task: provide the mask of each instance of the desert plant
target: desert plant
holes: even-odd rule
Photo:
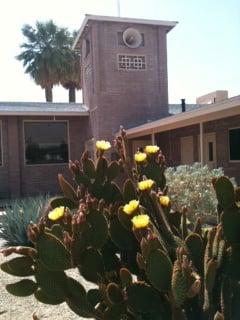
[[[180,210],[183,206],[187,206],[188,210],[188,216],[191,220],[195,220],[196,214],[209,215],[217,215],[217,200],[214,189],[212,183],[212,179],[220,177],[224,175],[223,168],[211,169],[206,165],[202,167],[200,163],[195,163],[192,165],[181,165],[177,167],[168,167],[165,173],[167,181],[168,189],[168,194],[171,198],[172,208],[175,210]],[[231,179],[234,184],[235,184],[234,179]]]
[[[40,217],[42,212],[44,211],[44,207],[48,200],[49,196],[40,196],[36,197],[30,197],[21,199],[11,200],[6,200],[4,203],[3,210],[0,216],[0,238],[5,242],[4,245],[10,246],[27,245],[31,245],[31,241],[30,243],[27,236],[27,229],[30,222],[37,223]]]
[[[164,157],[157,146],[148,146],[144,152],[138,152],[135,156],[136,166],[131,171],[124,133],[115,141],[122,159],[109,163],[103,152],[109,148],[109,144],[104,141],[97,142],[98,158],[96,166],[85,152],[80,161],[70,162],[70,168],[76,184],[75,188],[60,175],[58,179],[64,196],[50,200],[50,208],[37,224],[30,224],[27,235],[35,247],[11,247],[1,250],[5,257],[15,252],[21,256],[2,263],[1,269],[10,274],[21,277],[34,276],[34,280],[24,279],[6,286],[8,292],[17,296],[28,296],[33,294],[37,300],[47,304],[58,304],[65,302],[79,317],[103,320],[182,320],[214,320],[218,319],[235,320],[240,319],[240,309],[239,305],[240,289],[239,283],[240,277],[240,210],[235,200],[239,201],[239,192],[225,176],[213,180],[218,200],[218,212],[222,222],[207,233],[202,232],[199,218],[193,230],[188,229],[185,208],[181,211],[171,211],[171,199],[167,196],[164,175],[165,164]],[[68,276],[66,272],[70,268],[76,268],[85,279],[96,284],[96,288],[87,291],[80,282]],[[113,181],[124,167],[129,175],[121,191]]]

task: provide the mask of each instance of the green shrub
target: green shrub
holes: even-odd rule
[[[31,221],[37,223],[41,215],[44,210],[44,207],[48,200],[48,196],[39,196],[37,197],[30,197],[22,199],[10,200],[3,202],[3,210],[0,216],[0,238],[5,242],[4,245],[12,246],[16,246],[21,245],[23,246],[31,244],[28,239],[27,234],[27,227]]]
[[[215,192],[212,183],[212,179],[220,177],[224,175],[222,168],[215,169],[211,169],[206,165],[202,167],[200,163],[196,163],[192,165],[182,165],[175,168],[173,167],[168,168],[165,172],[167,182],[168,190],[168,194],[171,199],[172,205],[173,210],[181,210],[182,206],[187,206],[188,210],[188,216],[194,220],[195,215],[199,214],[208,216],[209,215],[217,215],[217,200]]]

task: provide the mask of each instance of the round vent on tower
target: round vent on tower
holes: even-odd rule
[[[123,34],[123,40],[124,44],[130,48],[137,48],[141,45],[142,41],[142,36],[140,32],[136,29],[132,28],[129,28],[125,30]]]

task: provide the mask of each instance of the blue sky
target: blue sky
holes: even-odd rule
[[[229,96],[234,96],[240,94],[240,0],[234,0],[146,0],[120,0],[121,6],[121,16],[128,17],[178,21],[179,23],[168,35],[168,63],[169,85],[169,102],[174,103],[179,102],[181,98],[186,98],[187,103],[194,103],[196,97],[212,91],[225,89],[229,91]],[[79,28],[86,13],[104,15],[117,15],[117,0],[33,0],[7,0],[2,4],[0,14],[0,36],[1,40],[0,63],[0,101],[44,101],[44,91],[38,86],[25,74],[21,63],[14,58],[20,51],[19,46],[24,40],[21,34],[21,27],[26,23],[34,25],[36,20],[43,21],[51,19],[58,25],[68,27],[72,30]],[[53,96],[55,102],[66,102],[68,98],[67,91],[59,87],[54,87]],[[81,95],[77,94],[77,100],[81,102]]]

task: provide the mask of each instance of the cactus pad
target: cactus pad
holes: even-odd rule
[[[40,302],[46,304],[53,305],[57,305],[62,303],[63,301],[64,303],[64,299],[60,299],[57,297],[49,295],[43,290],[41,289],[39,289],[34,292],[34,294],[35,298]]]
[[[109,230],[111,238],[115,245],[121,249],[126,250],[132,250],[136,248],[136,241],[132,233],[128,231],[124,228],[116,216],[110,221],[110,228]]]
[[[77,208],[77,206],[76,202],[73,201],[65,197],[57,197],[50,199],[50,202],[49,202],[52,209],[54,209],[58,207],[62,207],[61,206],[69,208],[70,210],[73,209]]]
[[[49,233],[41,233],[36,241],[36,245],[41,263],[46,266],[49,270],[58,270],[58,271],[67,269],[71,267],[71,257],[69,252],[61,241],[56,237]]]
[[[143,313],[156,312],[161,312],[162,306],[161,302],[161,298],[157,290],[154,289],[146,284],[142,282],[138,282],[131,285],[131,286],[127,288],[127,295],[128,299],[127,301],[129,308],[135,312]]]
[[[108,228],[107,221],[104,215],[98,211],[94,211],[87,215],[87,220],[91,227],[89,231],[91,233],[90,240],[91,245],[96,249],[98,249],[102,247],[106,241],[108,236]]]
[[[5,272],[14,276],[21,276],[25,277],[26,276],[30,276],[34,274],[33,264],[33,260],[29,257],[25,256],[23,257],[17,257],[10,260],[1,264],[1,270]]]
[[[123,192],[124,202],[127,203],[131,201],[132,200],[137,199],[137,195],[136,190],[132,181],[133,180],[127,179],[124,184],[123,188]]]
[[[76,193],[72,186],[65,180],[62,174],[59,174],[58,177],[59,184],[64,195],[67,199],[69,199],[74,202],[79,200]]]
[[[162,292],[166,292],[170,289],[171,285],[172,269],[172,264],[170,259],[167,254],[163,251],[158,249],[158,250],[153,251],[147,256],[146,263],[146,273],[149,280],[153,286],[157,289]]]
[[[119,304],[123,302],[123,298],[120,287],[117,284],[113,283],[109,283],[106,289],[106,292],[108,300],[112,303],[110,304]]]
[[[18,282],[6,285],[6,289],[10,294],[21,297],[24,297],[32,295],[36,290],[38,286],[37,285],[36,283],[29,279],[25,279]]]
[[[235,194],[233,185],[230,180],[226,177],[219,177],[215,182],[214,186],[215,188],[218,201],[221,208],[226,209],[230,208],[235,205]]]
[[[190,254],[190,258],[193,262],[198,271],[202,270],[203,266],[203,245],[202,240],[199,234],[195,233],[190,233],[185,240],[186,244],[187,247]]]
[[[102,277],[104,277],[104,265],[103,258],[99,251],[95,249],[91,248],[87,248],[81,255],[81,259],[79,267],[80,272],[85,279],[92,282],[97,283],[101,281]]]

